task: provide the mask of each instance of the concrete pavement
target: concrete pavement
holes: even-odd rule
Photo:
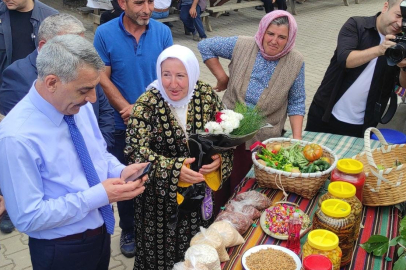
[[[384,2],[383,0],[362,0],[360,4],[356,5],[353,0],[350,1],[350,6],[344,6],[343,2],[338,0],[331,1],[309,0],[301,5],[296,5],[298,13],[295,17],[299,27],[297,36],[296,47],[304,56],[305,60],[306,109],[308,109],[314,94],[318,87],[335,49],[338,32],[345,21],[351,16],[367,16],[372,15],[381,10]],[[252,36],[256,33],[259,21],[265,13],[250,7],[236,12],[232,11],[228,17],[210,18],[214,32],[207,32],[208,37],[221,36],[232,36],[241,35]],[[15,231],[7,235],[0,233],[0,269],[9,270],[32,269],[28,247],[28,236]],[[214,77],[202,62],[197,49],[197,42],[192,40],[191,36],[184,36],[182,22],[174,22],[172,31],[175,44],[180,44],[191,48],[195,53],[200,61],[201,75],[202,80],[215,86],[216,82]],[[110,265],[110,269],[121,270],[133,268],[133,259],[125,258],[119,250],[120,229],[116,221],[116,229],[112,239],[112,249]],[[76,10],[63,5],[61,0],[41,0],[45,3],[59,10],[76,16],[83,21],[87,29],[86,38],[93,41],[92,23],[78,14]],[[225,68],[230,61],[222,59],[221,62]],[[118,215],[116,211],[116,219],[118,222]],[[285,127],[290,130],[289,125]]]

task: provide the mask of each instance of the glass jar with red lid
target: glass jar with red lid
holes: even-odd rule
[[[333,266],[329,258],[323,255],[317,254],[312,254],[314,255],[310,255],[304,258],[303,263],[303,269],[306,270],[332,270],[333,268]]]
[[[353,184],[356,188],[356,196],[362,203],[362,193],[366,178],[365,174],[363,171],[363,165],[360,161],[353,159],[339,159],[336,168],[332,171],[330,179],[331,182],[338,181],[342,181],[347,182]]]

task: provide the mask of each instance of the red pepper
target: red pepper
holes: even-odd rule
[[[279,152],[275,150],[270,151],[274,154],[277,154]]]
[[[275,162],[275,166],[278,166],[278,162]]]

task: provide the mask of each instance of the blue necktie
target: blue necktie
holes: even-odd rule
[[[100,180],[97,174],[91,159],[84,140],[82,135],[79,130],[75,122],[73,115],[65,115],[64,118],[68,125],[72,140],[76,149],[84,170],[88,183],[90,187],[94,186],[100,183]],[[110,205],[106,205],[99,208],[99,212],[100,211],[105,223],[107,230],[108,234],[113,234],[115,221],[111,206]]]

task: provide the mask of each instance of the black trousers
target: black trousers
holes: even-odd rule
[[[272,0],[262,0],[262,1],[264,4],[265,13],[268,13],[274,10],[274,3],[273,5]],[[286,0],[277,0],[275,1],[278,7],[278,10],[287,10],[287,7]]]
[[[104,232],[103,234],[78,240],[64,241],[29,238],[29,246],[33,270],[108,270],[110,258],[110,243],[111,239],[108,233]]]
[[[364,134],[363,125],[356,125],[347,123],[340,121],[332,115],[329,122],[321,121],[325,111],[321,106],[317,106],[313,101],[309,109],[307,123],[305,131],[317,132],[337,134],[342,135],[363,138]]]
[[[134,222],[134,213],[135,213],[133,200],[121,201],[117,202],[117,206],[120,219],[119,224],[120,228],[124,231],[135,231]],[[115,156],[121,163],[125,165],[127,164],[124,157],[124,149],[126,145],[125,142],[125,130],[116,130],[114,134],[115,142],[114,147],[110,153]]]

